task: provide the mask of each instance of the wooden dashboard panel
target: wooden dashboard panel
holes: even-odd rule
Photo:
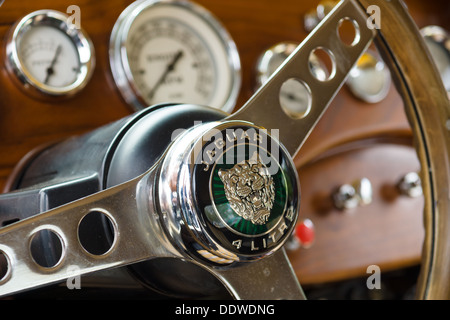
[[[315,226],[315,241],[311,247],[287,251],[301,284],[309,284],[327,281],[334,281],[359,276],[367,276],[367,268],[371,265],[377,265],[383,271],[419,264],[424,233],[422,213],[423,207],[423,197],[411,198],[400,194],[396,186],[399,180],[408,173],[420,171],[420,165],[413,148],[407,145],[380,142],[376,144],[347,149],[312,162],[299,170],[302,196],[300,219],[311,219]],[[350,184],[363,178],[368,179],[372,186],[372,203],[351,209],[339,210],[333,205],[332,194],[336,188],[344,184]]]
[[[128,115],[134,111],[123,101],[114,83],[109,64],[108,50],[110,33],[118,16],[132,1],[127,0],[62,0],[20,1],[6,0],[0,9],[0,58],[0,187],[4,188],[14,167],[29,151],[41,145],[83,133]],[[312,215],[318,231],[316,244],[310,249],[291,253],[293,264],[301,280],[310,283],[340,279],[358,274],[370,263],[378,264],[393,268],[417,262],[419,258],[422,227],[420,223],[421,205],[417,203],[399,199],[396,203],[377,200],[367,208],[371,213],[357,213],[354,217],[333,211],[323,215],[312,205],[316,192],[330,189],[340,183],[347,183],[353,174],[374,176],[379,188],[382,181],[379,172],[389,173],[390,177],[403,172],[403,163],[411,164],[411,170],[416,170],[416,159],[411,149],[383,145],[361,151],[342,154],[336,157],[315,161],[321,155],[332,148],[351,142],[373,138],[410,138],[411,134],[407,120],[403,112],[401,100],[393,86],[387,98],[380,103],[369,105],[357,99],[344,86],[295,160],[302,180],[303,200],[302,215]],[[36,10],[47,8],[66,12],[68,5],[78,5],[81,10],[81,26],[89,35],[95,47],[96,67],[92,78],[84,90],[74,97],[64,100],[37,100],[27,95],[13,83],[5,67],[5,39],[12,25],[26,14]],[[255,91],[255,64],[262,51],[281,41],[293,41],[300,42],[308,35],[303,26],[304,13],[317,6],[318,1],[284,0],[280,2],[269,0],[198,0],[197,2],[212,12],[228,30],[235,41],[240,54],[242,67],[242,86],[236,108],[242,105]],[[433,5],[418,1],[406,1],[419,26],[436,24],[449,29],[450,2],[446,1],[434,1]],[[355,249],[355,243],[364,244],[369,241],[371,250]],[[406,233],[417,237],[406,243],[402,237]],[[384,222],[389,222],[390,234],[385,234]],[[327,258],[334,258],[331,269],[323,266],[330,263]],[[380,158],[391,159],[388,163],[373,161]],[[358,160],[358,171],[350,164]],[[405,229],[405,221],[411,222],[409,229]],[[331,241],[332,245],[327,245],[321,241]],[[389,216],[386,220],[379,215]],[[337,246],[341,254],[336,254]]]

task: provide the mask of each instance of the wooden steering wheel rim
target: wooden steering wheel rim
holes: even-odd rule
[[[402,96],[405,106],[405,110],[413,131],[417,153],[422,166],[421,172],[422,186],[425,200],[424,215],[425,238],[423,248],[421,273],[419,277],[416,296],[420,299],[450,299],[450,293],[450,257],[450,103],[438,72],[432,61],[424,41],[417,27],[408,13],[405,4],[400,0],[391,1],[377,0],[357,0],[367,10],[369,6],[376,5],[380,8],[381,18],[381,24],[375,41],[379,50],[392,73],[398,91]],[[420,66],[420,76],[418,73],[417,66]]]

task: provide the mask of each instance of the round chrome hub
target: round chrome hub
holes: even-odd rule
[[[201,125],[180,137],[173,145],[162,167],[159,189],[164,222],[169,232],[183,248],[187,252],[216,263],[227,264],[237,261],[254,260],[270,254],[280,248],[294,228],[298,213],[299,203],[299,184],[295,168],[287,151],[281,146],[276,138],[277,131],[273,130],[270,135],[263,129],[246,122],[232,121]],[[182,154],[178,159],[176,154]],[[182,147],[185,151],[179,152]]]

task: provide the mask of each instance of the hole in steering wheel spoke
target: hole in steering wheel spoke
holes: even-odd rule
[[[111,217],[107,213],[100,210],[92,210],[81,219],[78,229],[78,238],[80,243],[84,250],[93,255],[99,256],[104,255],[109,252],[112,248],[116,239],[117,229]]]
[[[311,108],[312,102],[312,98],[310,88],[302,81],[294,78],[290,78],[283,83],[280,89],[279,96],[279,102],[284,112],[289,116],[294,119],[300,119],[305,117],[309,112]]]
[[[58,265],[62,260],[64,252],[64,248],[63,243],[61,238],[55,231],[48,229],[42,229],[33,234],[31,238],[30,245],[30,252],[32,257],[36,264],[44,268],[52,268]]]
[[[360,31],[358,23],[353,19],[346,17],[347,18],[342,18],[339,22],[338,26],[337,31],[339,37],[342,42],[343,43],[348,46],[354,46],[359,43],[360,39]]]
[[[336,63],[335,58],[333,54],[329,49],[322,47],[317,47],[316,49],[312,50],[309,56],[309,61],[308,65],[311,73],[316,79],[322,82],[330,80],[335,76],[336,72]]]
[[[6,280],[7,280],[8,276],[10,273],[10,263],[8,257],[4,252],[0,250],[0,284]]]

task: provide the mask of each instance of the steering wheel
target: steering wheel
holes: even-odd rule
[[[5,296],[98,271],[126,266],[145,283],[164,291],[154,278],[144,276],[155,260],[175,277],[198,276],[197,270],[207,271],[237,299],[301,299],[305,297],[282,246],[295,227],[300,204],[299,180],[292,160],[345,80],[351,68],[373,39],[395,79],[413,129],[417,152],[422,164],[422,186],[426,201],[424,217],[426,232],[417,297],[427,299],[450,298],[450,278],[450,106],[445,89],[428,53],[426,46],[402,2],[398,0],[344,0],[339,3],[272,76],[239,111],[230,115],[205,107],[189,105],[157,105],[79,138],[66,141],[45,149],[27,170],[46,173],[47,184],[32,184],[0,197],[1,208],[29,217],[0,229],[0,254],[2,265],[0,276],[0,296]],[[310,97],[294,111],[280,100],[280,91],[289,80]],[[320,50],[331,60],[326,78],[317,78],[308,65],[310,54]],[[43,193],[55,208],[42,213],[26,211],[28,202],[40,200]],[[338,27],[346,19],[355,27],[355,38],[349,43],[340,39]],[[379,8],[381,25],[369,25],[368,18],[369,6]],[[81,174],[86,167],[96,168],[101,174],[101,187],[95,184],[98,178]],[[149,146],[145,161],[132,151],[139,145]],[[50,196],[65,189],[77,194],[77,199]],[[72,178],[71,182],[51,175],[55,167]],[[101,239],[92,237],[92,226],[101,224]],[[88,154],[102,154],[101,159],[89,157]],[[195,117],[202,122],[187,126]],[[51,243],[50,249],[41,247],[42,243]],[[421,66],[420,77],[413,67]],[[75,156],[82,153],[88,161]]]

